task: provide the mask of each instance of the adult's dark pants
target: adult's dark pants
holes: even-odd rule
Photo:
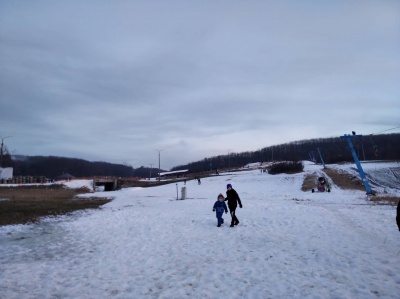
[[[235,213],[236,209],[236,207],[229,207],[230,213],[232,218],[231,223],[231,225],[235,225],[234,224],[239,222],[238,218],[237,218]]]

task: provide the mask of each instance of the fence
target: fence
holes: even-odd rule
[[[21,177],[23,176],[19,177],[14,177],[11,179],[2,179],[0,180],[0,184],[29,184],[40,183],[38,184],[46,183],[46,177],[42,176],[38,177],[28,176]]]

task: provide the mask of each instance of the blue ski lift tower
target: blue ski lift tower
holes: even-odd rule
[[[360,137],[363,135],[358,135],[353,131],[352,130],[352,135],[348,135],[340,136],[340,138],[345,138],[348,144],[359,173],[361,177],[364,186],[366,190],[368,195],[374,195],[374,193],[371,188],[369,184],[360,162],[358,158],[352,143],[352,138]]]

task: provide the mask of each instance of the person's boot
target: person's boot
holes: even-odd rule
[[[230,227],[234,227],[234,225],[235,224],[231,223]]]
[[[222,217],[222,224],[224,224],[224,219]]]
[[[234,225],[238,225],[240,222],[237,220],[234,224]]]

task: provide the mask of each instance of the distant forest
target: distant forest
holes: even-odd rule
[[[336,137],[332,138],[326,138],[297,141],[263,148],[259,150],[250,152],[234,153],[206,158],[200,161],[187,164],[175,167],[171,170],[178,170],[189,169],[189,172],[199,172],[213,170],[241,167],[250,163],[274,161],[290,161],[311,160],[321,164],[321,157],[326,164],[342,162],[354,162],[353,158],[347,142],[344,138]],[[371,135],[351,138],[354,147],[359,160],[400,160],[400,133],[392,134]]]
[[[134,171],[132,167],[124,165],[101,162],[91,162],[81,159],[70,158],[50,156],[15,156],[13,157],[8,157],[7,163],[2,162],[4,167],[13,167],[13,174],[15,177],[20,176],[43,176],[54,179],[64,174],[69,174],[75,177],[109,176],[126,177],[134,177]]]
[[[331,138],[314,139],[298,141],[263,148],[259,150],[250,152],[234,153],[206,158],[200,161],[178,166],[171,169],[171,171],[188,169],[190,173],[196,173],[242,167],[249,163],[275,161],[289,161],[312,160],[321,164],[321,156],[326,164],[350,161],[354,161],[348,145],[347,141],[339,137]],[[160,170],[156,168],[141,167],[134,170],[131,166],[104,162],[91,162],[80,159],[49,156],[11,156],[5,148],[2,158],[3,167],[14,167],[14,176],[44,176],[48,178],[54,178],[67,173],[77,177],[107,176],[126,177],[140,177],[144,178],[155,177]],[[395,134],[373,135],[352,138],[353,145],[360,160],[400,160],[400,133]]]

